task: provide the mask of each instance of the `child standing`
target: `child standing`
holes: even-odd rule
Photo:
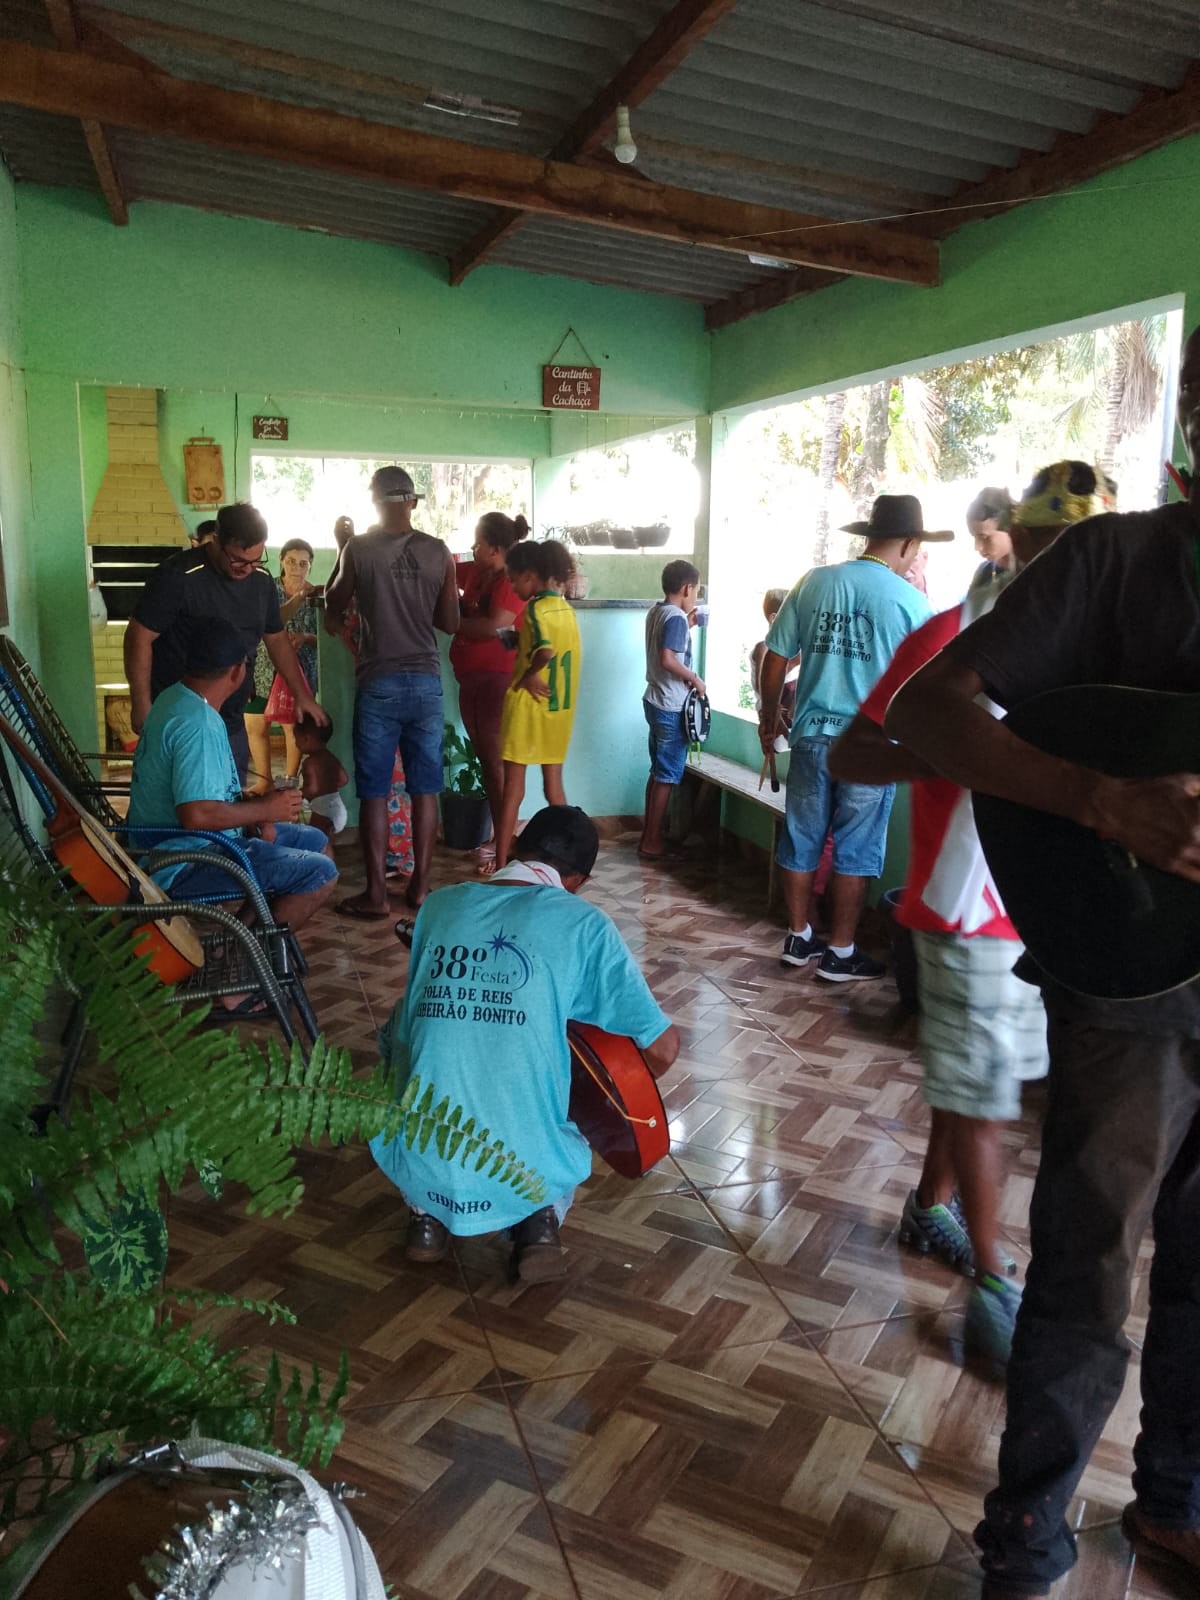
[[[576,569],[568,548],[555,541],[522,540],[508,551],[505,564],[514,592],[526,605],[518,637],[516,661],[502,711],[501,743],[504,777],[500,816],[495,821],[496,869],[506,865],[525,791],[526,767],[534,763],[541,766],[547,805],[567,805],[561,774],[570,738],[578,689],[581,648],[575,614],[562,593]]]
[[[303,758],[298,769],[302,796],[309,804],[312,823],[330,838],[343,830],[347,822],[347,811],[339,791],[349,782],[348,775],[334,754],[327,747],[332,731],[332,721],[326,725],[318,724],[313,718],[305,716],[298,719],[294,726],[295,746]]]
[[[645,632],[647,686],[642,705],[649,730],[650,774],[646,789],[644,826],[638,850],[640,859],[657,862],[670,853],[664,848],[663,827],[672,791],[682,780],[687,760],[687,741],[683,725],[683,709],[690,689],[705,694],[704,681],[693,671],[691,633],[701,577],[697,568],[685,560],[675,560],[665,566],[660,577],[664,596],[647,614]]]

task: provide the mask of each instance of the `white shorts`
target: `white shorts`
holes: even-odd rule
[[[310,811],[325,817],[330,823],[334,834],[339,833],[346,827],[348,819],[346,807],[339,791],[335,791],[329,794],[315,797],[310,801]]]
[[[1020,1115],[1020,1083],[1045,1077],[1048,1066],[1045,1014],[1039,990],[1016,977],[1012,969],[1022,953],[1022,946],[1014,941],[981,936],[971,937],[914,930],[920,1005],[920,1050],[924,1073],[924,1098],[931,1107],[981,1120],[1012,1121]]]

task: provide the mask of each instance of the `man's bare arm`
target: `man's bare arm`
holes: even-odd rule
[[[942,653],[909,680],[890,703],[883,731],[928,761],[941,774],[962,786],[1068,818],[1122,845],[1139,860],[1200,883],[1200,774],[1181,774],[1149,780],[1121,780],[1040,751],[1018,737],[975,701],[985,687],[979,674]]]
[[[677,1028],[670,1024],[667,1029],[648,1046],[643,1049],[642,1053],[652,1074],[656,1079],[661,1077],[667,1072],[677,1059],[681,1045],[680,1037]]]
[[[929,764],[903,746],[892,742],[877,723],[860,711],[830,749],[828,765],[831,777],[840,782],[882,786],[937,776]]]
[[[151,688],[153,645],[159,635],[134,619],[127,623],[124,637],[123,650],[126,678],[130,688],[132,728],[140,734],[151,705]]]
[[[433,618],[434,626],[441,631],[452,634],[458,630],[460,621],[460,603],[456,570],[452,555],[447,551],[445,568],[442,587],[435,606]]]
[[[788,660],[768,648],[761,664],[759,679],[762,707],[759,724],[760,744],[765,755],[772,753],[778,732],[780,699],[788,668]]]

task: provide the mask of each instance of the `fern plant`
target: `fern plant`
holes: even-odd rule
[[[199,1429],[209,1436],[286,1452],[303,1463],[326,1464],[341,1433],[338,1406],[349,1380],[344,1356],[335,1374],[254,1362],[243,1348],[226,1348],[195,1319],[198,1311],[233,1306],[273,1320],[293,1318],[280,1306],[173,1289],[162,1278],[166,1239],[159,1201],[196,1176],[214,1197],[236,1182],[247,1210],[265,1215],[291,1212],[303,1195],[293,1156],[298,1145],[398,1137],[490,1173],[535,1202],[544,1198],[543,1182],[497,1140],[415,1078],[398,1102],[386,1068],[356,1077],[346,1052],[317,1043],[310,1057],[244,1042],[232,1033],[199,1031],[200,1014],[183,1015],[167,1003],[161,986],[133,951],[127,927],[76,914],[48,890],[46,877],[0,872],[0,1263],[0,1520],[23,1518],[44,1508],[55,1492],[90,1472],[102,1456]],[[52,991],[65,990],[81,1000],[96,1062],[81,1078],[66,1122],[52,1115],[40,1137],[29,1114],[45,1093],[43,1046],[38,1033]]]

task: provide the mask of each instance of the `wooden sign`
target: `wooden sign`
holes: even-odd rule
[[[571,366],[552,364],[543,367],[543,407],[581,411],[598,411],[600,407],[601,368],[591,366]]]
[[[198,436],[189,439],[184,447],[185,477],[188,505],[200,508],[218,506],[225,500],[225,483],[221,447],[208,436]]]
[[[256,440],[283,442],[289,440],[288,418],[280,416],[256,415],[252,419],[252,437]]]

